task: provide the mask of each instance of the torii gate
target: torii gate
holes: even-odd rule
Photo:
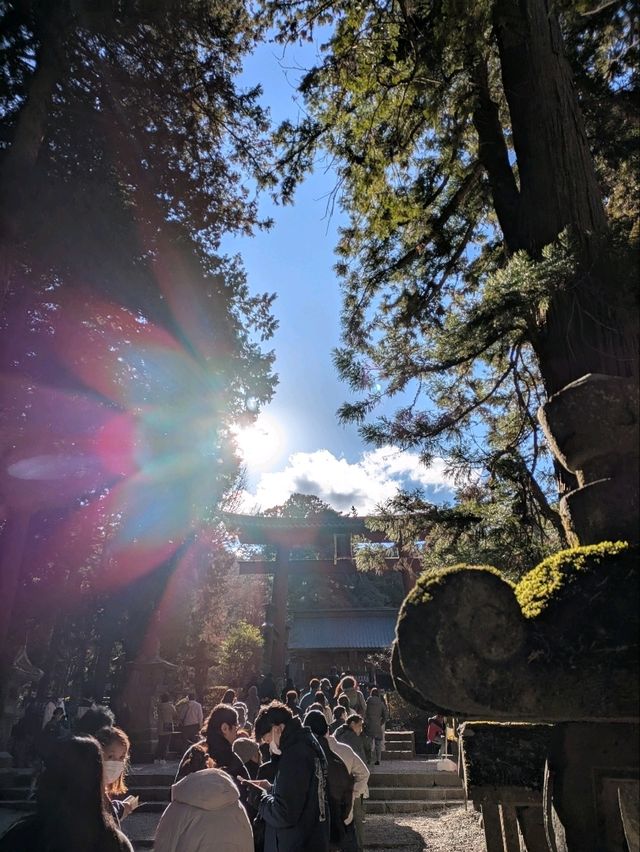
[[[239,562],[240,574],[273,574],[272,600],[267,607],[265,627],[264,673],[271,671],[276,678],[285,674],[287,641],[286,632],[288,580],[289,573],[308,574],[353,573],[357,571],[352,548],[352,538],[357,535],[371,542],[386,542],[389,538],[383,533],[367,528],[366,517],[319,515],[303,518],[290,518],[224,513],[223,520],[227,529],[235,531],[241,544],[270,545],[276,550],[275,560],[248,560]],[[328,557],[316,559],[291,559],[291,550],[296,548],[314,548]],[[402,574],[406,594],[413,587],[413,578],[404,570]],[[384,559],[388,567],[394,569],[398,567],[399,556]]]

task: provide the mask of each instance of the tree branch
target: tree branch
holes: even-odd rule
[[[508,157],[508,152],[499,116],[498,105],[491,99],[486,60],[480,59],[475,66],[473,75],[476,86],[476,104],[473,111],[473,123],[478,135],[478,157],[487,173],[498,218],[509,251],[513,252],[521,248],[517,233],[517,213],[519,205],[519,190]]]

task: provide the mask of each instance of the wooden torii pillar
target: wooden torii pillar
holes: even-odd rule
[[[275,560],[248,560],[239,562],[240,574],[254,574],[273,575],[272,593],[265,620],[265,651],[263,669],[265,673],[272,672],[275,678],[284,676],[287,656],[287,610],[288,580],[290,573],[324,575],[336,573],[353,573],[357,570],[352,549],[352,537],[357,536],[373,542],[383,542],[388,540],[384,534],[367,528],[366,518],[350,516],[312,516],[308,518],[288,518],[224,513],[223,520],[227,529],[235,531],[241,543],[275,547]],[[314,549],[319,555],[319,559],[291,559],[291,551],[298,549]],[[385,560],[391,570],[398,567],[398,557]]]

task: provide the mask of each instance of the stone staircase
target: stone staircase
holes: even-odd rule
[[[389,731],[385,733],[385,749],[382,753],[382,758],[384,761],[395,760],[412,760],[416,757],[415,748],[415,736],[413,731]]]
[[[366,814],[414,814],[425,813],[451,806],[460,806],[464,804],[464,794],[462,781],[454,771],[438,771],[436,760],[413,759],[415,760],[402,759],[402,764],[385,763],[379,767],[374,767],[369,782],[370,796],[366,804]]]
[[[369,852],[378,847],[378,843],[367,844],[366,835],[376,833],[376,820],[404,814],[436,813],[447,807],[464,804],[462,782],[455,771],[438,771],[438,761],[406,756],[413,746],[413,739],[403,736],[387,740],[384,762],[379,766],[373,766],[369,784],[370,796],[366,803],[366,814],[372,818],[365,825],[365,849]],[[123,824],[123,829],[132,841],[136,852],[152,848],[155,829],[160,815],[169,802],[170,790],[177,766],[174,762],[163,765],[135,765],[128,779],[129,792],[139,797],[142,804]],[[12,813],[14,820],[21,812],[33,810],[35,804],[27,799],[30,774],[28,770],[0,770],[0,834],[3,826],[2,818],[3,812],[8,820]],[[394,838],[390,836],[387,848],[405,849],[394,842]],[[389,749],[391,743],[398,744]]]

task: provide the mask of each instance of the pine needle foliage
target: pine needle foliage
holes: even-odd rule
[[[546,0],[484,0],[470,5],[451,0],[299,0],[263,0],[263,15],[284,45],[307,39],[322,42],[318,63],[307,71],[298,86],[304,108],[299,120],[283,122],[276,137],[281,146],[279,198],[288,203],[306,174],[320,163],[336,172],[336,185],[328,206],[339,205],[349,219],[339,234],[336,269],[343,286],[343,344],[335,353],[335,365],[354,393],[338,416],[358,424],[367,441],[420,447],[426,462],[439,451],[464,467],[480,464],[501,477],[525,468],[542,511],[551,512],[544,495],[552,493],[539,462],[544,449],[533,415],[543,398],[588,371],[628,375],[637,347],[637,328],[628,319],[633,310],[631,246],[637,238],[637,194],[624,191],[637,159],[631,104],[638,88],[632,5],[626,2],[549,4]],[[394,417],[376,417],[379,402],[389,397],[399,400]]]

